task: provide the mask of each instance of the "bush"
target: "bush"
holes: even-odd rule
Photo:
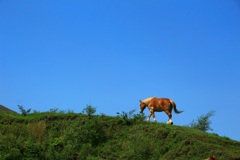
[[[25,116],[30,113],[31,109],[26,110],[22,107],[24,106],[18,105],[19,109],[23,116]]]
[[[83,109],[83,113],[87,112],[86,113],[90,118],[93,114],[94,116],[95,111],[96,113],[96,108],[91,106],[92,105],[87,105],[86,108]]]
[[[96,146],[106,141],[106,135],[105,130],[104,132],[102,125],[98,122],[99,121],[95,118],[91,120],[83,126],[83,128],[86,134],[84,136],[84,143],[90,143],[92,146]]]
[[[121,115],[118,111],[117,114],[117,116],[123,119],[124,123],[128,125],[133,124],[137,122],[141,122],[145,120],[146,118],[146,117],[143,113],[139,114],[134,114],[135,110],[135,109],[128,112],[126,112],[122,111]]]
[[[118,117],[120,117],[124,119],[125,120],[127,120],[133,118],[134,115],[133,114],[135,111],[135,109],[128,112],[129,113],[122,111],[122,113],[121,115],[118,111],[117,113]]]
[[[144,121],[146,119],[146,115],[145,117],[144,113],[139,113],[141,114],[134,114],[134,120],[137,121]]]
[[[211,111],[209,112],[205,115],[202,115],[197,118],[197,121],[194,121],[194,120],[190,123],[189,127],[190,125],[190,128],[193,128],[198,129],[202,131],[214,130],[210,127],[210,125],[212,122],[210,121],[210,117],[214,116],[215,112],[216,111]]]

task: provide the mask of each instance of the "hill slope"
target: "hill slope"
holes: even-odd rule
[[[0,112],[7,112],[16,113],[16,112],[0,104]]]
[[[39,113],[31,114],[25,117],[18,115],[10,115],[0,114],[0,159],[89,159],[137,159],[164,159],[169,160],[173,159],[182,160],[192,159],[201,160],[213,155],[220,159],[235,160],[240,159],[240,142],[234,141],[228,138],[219,136],[215,134],[211,134],[186,127],[166,125],[164,124],[141,121],[137,119],[126,119],[118,117],[111,117],[102,115],[90,117],[82,114],[66,113],[50,113]]]

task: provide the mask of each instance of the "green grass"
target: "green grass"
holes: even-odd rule
[[[60,159],[87,159],[91,160],[112,159],[137,159],[150,159],[154,160],[158,159],[169,160],[173,159],[180,160],[202,160],[214,154],[220,160],[229,160],[240,159],[240,142],[232,140],[226,137],[221,137],[216,134],[212,134],[182,126],[168,125],[160,123],[147,122],[134,119],[126,119],[119,117],[113,117],[102,115],[89,117],[83,114],[77,114],[70,112],[48,112],[44,113],[34,113],[24,116],[17,114],[12,114],[0,113],[0,160],[5,159]]]

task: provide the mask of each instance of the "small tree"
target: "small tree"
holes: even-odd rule
[[[24,106],[18,105],[18,107],[23,116],[25,116],[30,113],[31,109],[26,110],[22,107]]]
[[[83,109],[83,113],[87,112],[85,113],[90,117],[96,112],[96,108],[91,106],[92,105],[87,105],[86,108]]]
[[[209,112],[205,115],[202,115],[197,118],[197,121],[194,121],[194,120],[190,123],[189,127],[190,125],[190,128],[193,128],[198,129],[202,131],[214,130],[210,127],[210,125],[212,122],[210,121],[210,117],[214,116],[215,112],[216,111],[211,111]]]

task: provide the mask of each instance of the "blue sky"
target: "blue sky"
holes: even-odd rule
[[[173,120],[175,125],[186,125],[199,116],[212,110],[216,110],[215,117],[211,117],[213,132],[236,140],[240,140],[239,134],[240,130],[238,117],[240,112],[240,23],[240,2],[236,0],[214,0],[210,1],[204,0],[199,1],[157,0],[123,0],[119,1],[107,0],[74,0],[70,1],[56,0],[44,0],[38,1],[26,0],[22,1],[14,0],[0,0],[0,103],[18,112],[18,105],[23,105],[26,109],[31,108],[38,111],[49,111],[52,107],[61,110],[71,110],[78,113],[88,104],[92,105],[97,108],[98,114],[103,113],[107,115],[115,116],[117,112],[123,111],[127,112],[134,109],[139,110],[139,100],[153,96],[170,98],[175,101],[179,110],[185,110],[182,114],[177,115],[173,113]],[[167,117],[164,112],[155,114],[158,122],[167,122]],[[149,114],[149,110],[144,110],[145,114]]]

